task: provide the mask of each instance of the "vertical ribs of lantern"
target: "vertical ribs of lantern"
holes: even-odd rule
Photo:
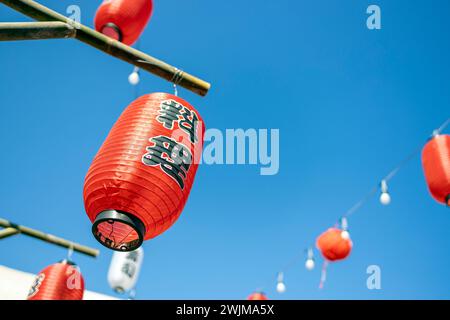
[[[117,249],[124,242],[136,240],[136,234],[120,221],[117,227],[113,220],[95,226],[95,221],[100,212],[107,210],[115,210],[122,214],[134,217],[141,221],[145,227],[144,239],[150,239],[160,234],[169,228],[179,216],[187,200],[194,179],[198,164],[192,162],[184,180],[184,189],[182,189],[175,179],[164,171],[160,165],[149,166],[144,163],[143,158],[153,143],[152,138],[163,136],[172,137],[174,130],[180,130],[182,140],[186,141],[191,137],[179,128],[180,119],[174,121],[172,129],[165,128],[158,118],[161,114],[161,106],[164,101],[174,100],[189,110],[195,112],[199,120],[197,127],[202,138],[204,130],[204,125],[198,112],[185,101],[173,95],[160,93],[142,96],[130,104],[121,115],[101,147],[92,164],[86,177],[84,192],[86,210],[97,231],[97,238],[100,242],[111,241],[107,246]],[[202,149],[202,140],[199,138],[200,149],[193,144],[186,146],[193,157],[197,151]],[[125,250],[133,249],[124,245]],[[99,239],[98,231],[103,235]]]
[[[74,264],[68,261],[63,261],[49,266],[42,270],[36,277],[30,289],[27,300],[82,300],[84,292],[84,280],[80,272],[79,272]]]

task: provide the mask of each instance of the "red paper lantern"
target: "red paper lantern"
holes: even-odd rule
[[[269,300],[265,294],[261,292],[256,292],[254,293],[249,296],[248,296],[247,300]]]
[[[128,45],[132,45],[139,38],[151,16],[153,8],[152,0],[105,0],[98,9],[95,16],[95,29],[100,32],[114,39],[122,42]]]
[[[97,240],[108,248],[120,251],[129,251],[137,249],[143,241],[157,236],[169,228],[180,215],[189,195],[197,169],[203,145],[204,124],[198,112],[187,102],[174,95],[162,93],[155,93],[142,96],[133,102],[127,107],[111,130],[108,136],[94,159],[85,179],[84,192],[84,202],[86,211],[93,224],[92,231]]]
[[[27,300],[82,300],[84,291],[84,281],[82,276],[75,264],[66,260],[64,261],[51,265],[42,270],[36,277],[32,286],[29,292]]]
[[[450,135],[436,135],[426,144],[422,152],[422,162],[425,176],[428,186],[430,192],[436,201],[450,206]]]
[[[336,228],[330,228],[319,236],[316,243],[318,248],[321,252],[325,259],[331,262],[341,260],[346,258],[350,254],[352,247],[352,241],[346,235],[343,230]]]

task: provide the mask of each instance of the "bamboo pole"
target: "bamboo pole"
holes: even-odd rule
[[[71,38],[75,37],[76,33],[76,29],[65,23],[56,21],[54,22],[37,22],[15,23],[0,23],[0,41],[30,40],[52,39]]]
[[[0,239],[3,239],[17,234],[20,233],[17,229],[11,228],[5,228],[7,229],[0,230]]]
[[[39,21],[57,21],[73,25],[77,28],[75,38],[91,46],[117,58],[132,64],[151,73],[183,87],[200,95],[205,96],[210,88],[210,84],[207,82],[187,73],[183,72],[177,68],[117,41],[81,24],[75,24],[71,19],[52,10],[32,0],[0,0],[0,2],[5,4],[13,9]]]
[[[4,219],[0,218],[0,227],[8,228],[2,231],[4,231],[10,228],[17,230],[17,232],[34,238],[72,250],[89,256],[96,257],[99,255],[99,250],[88,247],[56,236],[39,231],[34,229],[19,225],[13,223]]]

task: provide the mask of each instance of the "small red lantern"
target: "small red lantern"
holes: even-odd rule
[[[249,296],[248,296],[247,300],[269,300],[266,295],[262,292],[257,292],[253,293]]]
[[[348,236],[348,232],[337,228],[330,228],[320,235],[317,240],[317,247],[321,252],[325,259],[331,262],[341,260],[346,258],[350,254],[352,247],[352,242]]]
[[[152,0],[105,0],[98,9],[95,16],[95,29],[100,32],[116,40],[123,42],[124,44],[131,45],[137,40],[143,31],[151,16],[153,8],[153,4]]]
[[[425,176],[428,186],[430,192],[436,201],[450,206],[450,135],[436,135],[424,146],[422,153],[422,162]]]
[[[127,107],[111,130],[109,134],[96,156],[85,178],[84,191],[84,202],[86,211],[93,224],[92,231],[97,240],[110,249],[121,251],[133,251],[141,245],[143,240],[154,238],[165,231],[177,220],[188,198],[198,166],[203,144],[204,124],[199,114],[190,104],[174,95],[162,93],[155,93],[142,96],[133,102]]]
[[[82,276],[75,264],[66,260],[62,260],[64,261],[48,266],[37,275],[29,292],[27,300],[82,300],[84,291],[84,281]]]

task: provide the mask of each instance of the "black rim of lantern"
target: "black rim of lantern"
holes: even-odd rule
[[[101,243],[104,246],[115,251],[126,252],[135,250],[141,246],[143,242],[143,237],[145,233],[145,227],[141,220],[140,220],[131,214],[123,211],[111,210],[107,210],[99,213],[96,218],[93,224],[92,228],[92,232],[97,241]],[[138,238],[129,242],[124,242],[122,241],[118,243],[109,237],[113,233],[112,231],[110,235],[106,235],[100,232],[99,226],[105,223],[111,224],[114,228],[114,224],[124,224],[130,227],[137,234]]]
[[[122,42],[123,38],[121,30],[119,28],[116,24],[110,22],[104,25],[101,30],[104,35],[104,30],[107,28],[111,29],[116,32],[117,36],[119,42]]]

